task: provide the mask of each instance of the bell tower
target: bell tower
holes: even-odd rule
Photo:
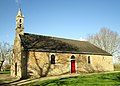
[[[11,74],[12,76],[22,78],[23,76],[23,74],[25,74],[23,70],[23,68],[24,68],[22,64],[23,58],[23,52],[24,54],[23,50],[23,46],[21,44],[21,40],[20,36],[24,35],[24,17],[20,8],[19,8],[16,18],[16,32],[14,41],[13,54],[12,63],[13,65],[11,67]]]
[[[19,7],[18,13],[16,17],[16,36],[23,35],[24,35],[24,15],[23,17],[22,12],[20,8]]]

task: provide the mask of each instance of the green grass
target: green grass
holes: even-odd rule
[[[16,79],[10,76],[10,70],[5,70],[7,71],[0,71],[0,83],[4,83],[2,82],[7,83],[14,81]]]
[[[10,70],[5,70],[7,71],[0,71],[0,74],[10,74]]]
[[[101,74],[89,75],[81,76],[83,75],[80,76],[68,78],[57,79],[51,80],[39,81],[32,83],[24,85],[25,86],[120,86],[120,73],[111,73],[109,74]]]

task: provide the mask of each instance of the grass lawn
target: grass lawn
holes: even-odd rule
[[[10,74],[10,70],[6,70],[8,71],[0,71],[0,74]]]
[[[60,79],[50,80],[40,81],[24,85],[25,86],[120,86],[120,73],[111,73],[107,74],[101,74],[87,75],[82,76],[84,75],[82,75],[74,77],[68,78],[64,78]]]
[[[14,77],[13,79],[10,75],[10,71],[8,70],[6,71],[0,71],[0,83],[5,83],[9,82],[14,81]]]

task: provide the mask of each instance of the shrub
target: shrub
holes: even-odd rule
[[[116,71],[120,71],[120,64],[119,63],[115,63],[114,66],[114,70]]]
[[[4,66],[4,70],[10,70],[11,66],[10,64],[5,64]]]

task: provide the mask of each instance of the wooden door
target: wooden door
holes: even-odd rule
[[[71,73],[76,73],[75,64],[75,60],[71,60]]]

